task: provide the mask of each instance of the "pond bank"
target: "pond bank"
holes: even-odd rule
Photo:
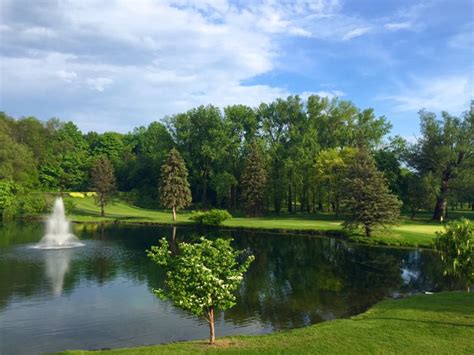
[[[328,354],[407,353],[426,353],[435,354],[442,353],[471,354],[474,347],[474,294],[465,292],[445,292],[431,295],[416,295],[403,299],[382,301],[364,313],[351,318],[324,322],[312,326],[260,336],[234,336],[218,338],[216,346],[209,346],[203,341],[182,342],[152,346],[101,351],[95,351],[90,354],[174,354],[214,352],[243,353],[323,353]],[[60,354],[87,354],[91,352],[80,351],[67,351]]]

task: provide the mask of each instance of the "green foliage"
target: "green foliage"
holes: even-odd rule
[[[316,177],[317,181],[321,184],[328,198],[329,206],[333,206],[337,215],[340,210],[340,204],[342,196],[343,180],[347,172],[348,165],[349,165],[356,154],[356,149],[352,148],[340,149],[336,148],[332,148],[321,151],[318,155],[315,163]]]
[[[178,245],[178,252],[175,256],[170,249],[166,239],[160,239],[160,246],[154,246],[147,252],[149,257],[166,271],[165,289],[158,289],[154,292],[162,299],[171,299],[175,305],[192,313],[197,316],[204,317],[210,326],[211,337],[210,342],[214,343],[214,310],[224,311],[235,305],[236,298],[234,293],[242,282],[243,276],[254,259],[254,256],[247,256],[243,262],[239,262],[245,252],[234,250],[230,244],[232,240],[218,239],[211,241],[202,237],[200,243],[192,244],[183,242]]]
[[[64,201],[65,213],[69,215],[69,214],[73,213],[77,205],[77,203],[71,198],[65,198]]]
[[[361,149],[355,157],[349,167],[346,177],[343,182],[344,186],[344,198],[343,202],[344,222],[344,228],[351,230],[361,226],[364,228],[366,237],[371,236],[373,229],[377,226],[386,226],[397,222],[400,212],[401,202],[390,192],[383,174],[377,170],[374,160],[365,149]]]
[[[433,219],[440,220],[446,217],[447,199],[453,183],[461,176],[464,171],[469,170],[472,172],[474,161],[474,107],[472,102],[471,107],[469,111],[465,113],[463,118],[454,117],[445,112],[442,113],[442,118],[440,121],[433,112],[420,111],[421,127],[421,131],[422,135],[418,142],[411,147],[411,151],[409,157],[409,163],[414,168],[422,175],[431,174],[436,178],[437,184],[437,199],[433,215]]]
[[[93,167],[91,173],[91,187],[92,191],[96,192],[95,198],[96,202],[101,208],[101,216],[104,216],[104,208],[110,200],[116,190],[116,181],[113,167],[109,160],[106,156],[101,156],[96,162]]]
[[[187,178],[188,174],[185,164],[178,151],[174,148],[169,151],[166,162],[161,166],[161,179],[159,191],[160,193],[160,200],[163,206],[173,209],[173,220],[176,220],[176,210],[189,206],[191,204],[192,200],[191,192]]]
[[[437,237],[434,242],[434,246],[440,255],[445,267],[444,271],[444,275],[456,278],[459,278],[465,282],[467,290],[469,290],[474,281],[474,225],[470,220],[462,219],[461,220],[449,222],[445,227],[445,232],[437,232]]]
[[[5,215],[13,217],[14,216],[27,216],[45,213],[49,211],[50,205],[47,200],[43,194],[27,193],[16,196],[8,207],[6,207],[4,211]]]
[[[250,151],[245,164],[241,179],[242,192],[242,196],[248,215],[256,217],[261,214],[262,207],[267,181],[267,173],[264,158],[260,147],[255,140],[253,141],[250,147]]]
[[[12,137],[2,130],[1,120],[0,123],[0,179],[5,180],[10,180],[26,186],[33,186],[37,181],[37,171],[35,162],[31,150],[26,146],[15,141]]]
[[[201,225],[218,226],[222,224],[226,220],[227,220],[233,217],[227,210],[213,209],[207,211],[193,211],[189,219]]]

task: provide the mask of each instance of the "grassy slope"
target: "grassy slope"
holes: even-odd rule
[[[73,214],[69,216],[74,222],[93,222],[118,220],[122,222],[150,223],[173,224],[171,213],[160,211],[143,209],[118,201],[111,203],[106,209],[106,218],[99,217],[99,209],[94,203],[92,198],[75,198],[76,207]],[[270,216],[259,218],[234,218],[224,222],[224,226],[232,228],[267,229],[273,229],[283,231],[341,231],[341,221],[335,220],[333,216],[323,214],[317,215],[298,214],[296,215]],[[431,224],[421,220],[415,221],[404,220],[400,225],[393,227],[390,233],[380,233],[369,239],[355,235],[349,237],[356,242],[392,245],[429,247],[436,231],[441,230],[441,226],[437,224]],[[185,213],[179,213],[177,224],[187,224],[191,223],[188,218],[189,214]]]
[[[261,336],[234,336],[218,339],[218,344],[212,348],[203,341],[186,342],[109,351],[97,351],[92,354],[149,354],[211,352],[246,353],[313,353],[336,354],[388,354],[392,353],[421,354],[474,354],[474,294],[453,292],[430,295],[419,295],[400,300],[389,300],[381,302],[363,314],[347,319],[330,321],[303,328]],[[87,352],[79,351],[71,351],[66,354],[82,354]]]

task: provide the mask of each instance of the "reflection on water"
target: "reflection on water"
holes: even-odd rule
[[[75,348],[95,348],[132,346],[207,337],[207,327],[205,323],[157,298],[150,291],[163,285],[163,273],[146,256],[144,251],[164,236],[179,242],[197,240],[201,234],[213,239],[218,236],[234,237],[234,246],[240,249],[247,249],[256,256],[237,295],[237,306],[219,316],[217,330],[219,336],[229,334],[262,333],[306,325],[360,313],[383,298],[422,291],[437,291],[445,287],[438,257],[429,251],[366,247],[351,245],[337,239],[223,231],[206,232],[180,228],[176,231],[156,227],[76,225],[74,232],[86,245],[82,248],[44,251],[28,248],[40,239],[43,231],[40,224],[0,226],[0,354],[31,354]]]
[[[64,279],[66,272],[68,272],[71,259],[72,249],[59,249],[57,250],[47,250],[41,251],[45,259],[45,273],[51,284],[53,295],[57,296],[61,294],[63,289]]]

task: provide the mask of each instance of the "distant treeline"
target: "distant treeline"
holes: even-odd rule
[[[441,119],[425,111],[420,111],[421,135],[417,143],[410,144],[400,137],[387,138],[392,126],[385,117],[376,117],[372,109],[359,109],[349,101],[311,96],[305,101],[295,95],[253,108],[242,105],[227,106],[222,110],[212,105],[199,107],[150,123],[148,127],[139,127],[126,134],[111,132],[81,132],[73,122],[64,122],[54,118],[44,122],[32,117],[13,118],[0,113],[0,178],[4,184],[16,184],[25,190],[54,191],[82,191],[90,189],[90,169],[100,155],[106,155],[114,166],[118,188],[130,202],[143,207],[159,207],[158,189],[160,178],[160,167],[170,149],[174,147],[181,153],[187,165],[193,198],[193,208],[220,207],[235,210],[241,209],[241,177],[250,143],[256,141],[264,151],[268,180],[264,202],[265,211],[294,212],[337,211],[343,173],[348,159],[358,147],[364,146],[371,152],[391,189],[404,203],[404,208],[415,212],[420,209],[437,209],[441,216],[445,214],[447,201],[470,204],[474,201],[473,116],[472,107],[460,119],[443,113]]]

